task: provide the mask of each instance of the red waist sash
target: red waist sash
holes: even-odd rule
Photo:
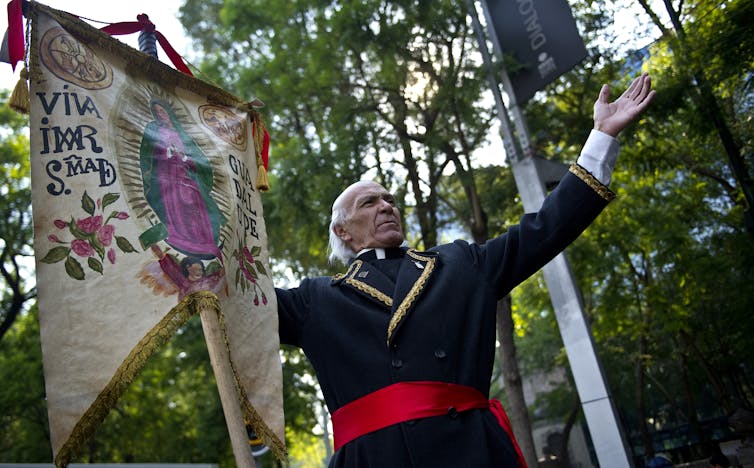
[[[417,381],[396,383],[368,394],[341,407],[332,414],[332,421],[334,436],[334,447],[336,451],[345,444],[365,434],[405,421],[476,409],[486,408],[491,410],[501,426],[509,436],[514,447],[521,467],[526,468],[526,464],[521,451],[514,437],[511,425],[499,401],[486,399],[483,394],[473,387],[434,381]]]

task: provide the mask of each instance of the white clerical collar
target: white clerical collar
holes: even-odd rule
[[[378,259],[385,259],[386,257],[385,249],[383,248],[366,248],[358,252],[357,257],[361,255],[366,252],[368,252],[374,250],[376,255],[377,260]]]

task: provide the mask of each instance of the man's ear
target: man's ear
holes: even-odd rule
[[[336,225],[333,227],[333,231],[336,235],[339,238],[345,242],[347,242],[352,239],[351,238],[350,234],[340,225]]]

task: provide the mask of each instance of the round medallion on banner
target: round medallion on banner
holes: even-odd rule
[[[199,107],[199,114],[202,121],[214,134],[240,151],[246,151],[248,137],[247,130],[246,119],[234,113],[230,110],[224,107],[215,105],[203,105]]]
[[[111,67],[97,57],[93,51],[72,36],[62,28],[56,27],[45,32],[40,45],[40,56],[44,65],[58,78],[86,89],[94,90],[105,89],[113,83],[113,72]]]

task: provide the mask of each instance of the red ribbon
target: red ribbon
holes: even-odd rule
[[[8,47],[9,61],[14,71],[17,63],[23,60],[25,51],[24,41],[23,22],[22,0],[12,0],[7,4],[8,20]]]
[[[264,130],[263,143],[262,154],[263,164],[266,170],[268,168],[269,151],[270,141],[270,136],[267,130]]]
[[[334,445],[336,451],[345,444],[365,434],[405,421],[446,414],[450,411],[461,412],[466,410],[487,408],[491,410],[499,423],[508,435],[514,447],[520,467],[527,468],[526,462],[513,434],[511,425],[499,401],[486,399],[477,389],[467,386],[435,381],[417,381],[396,383],[372,392],[341,407],[332,414]]]
[[[151,22],[146,14],[139,14],[136,22],[126,22],[114,23],[100,29],[111,35],[123,35],[143,31],[154,33],[160,45],[176,68],[180,71],[191,76],[194,76],[184,62],[182,58],[175,50],[163,34],[156,30],[155,25]]]

